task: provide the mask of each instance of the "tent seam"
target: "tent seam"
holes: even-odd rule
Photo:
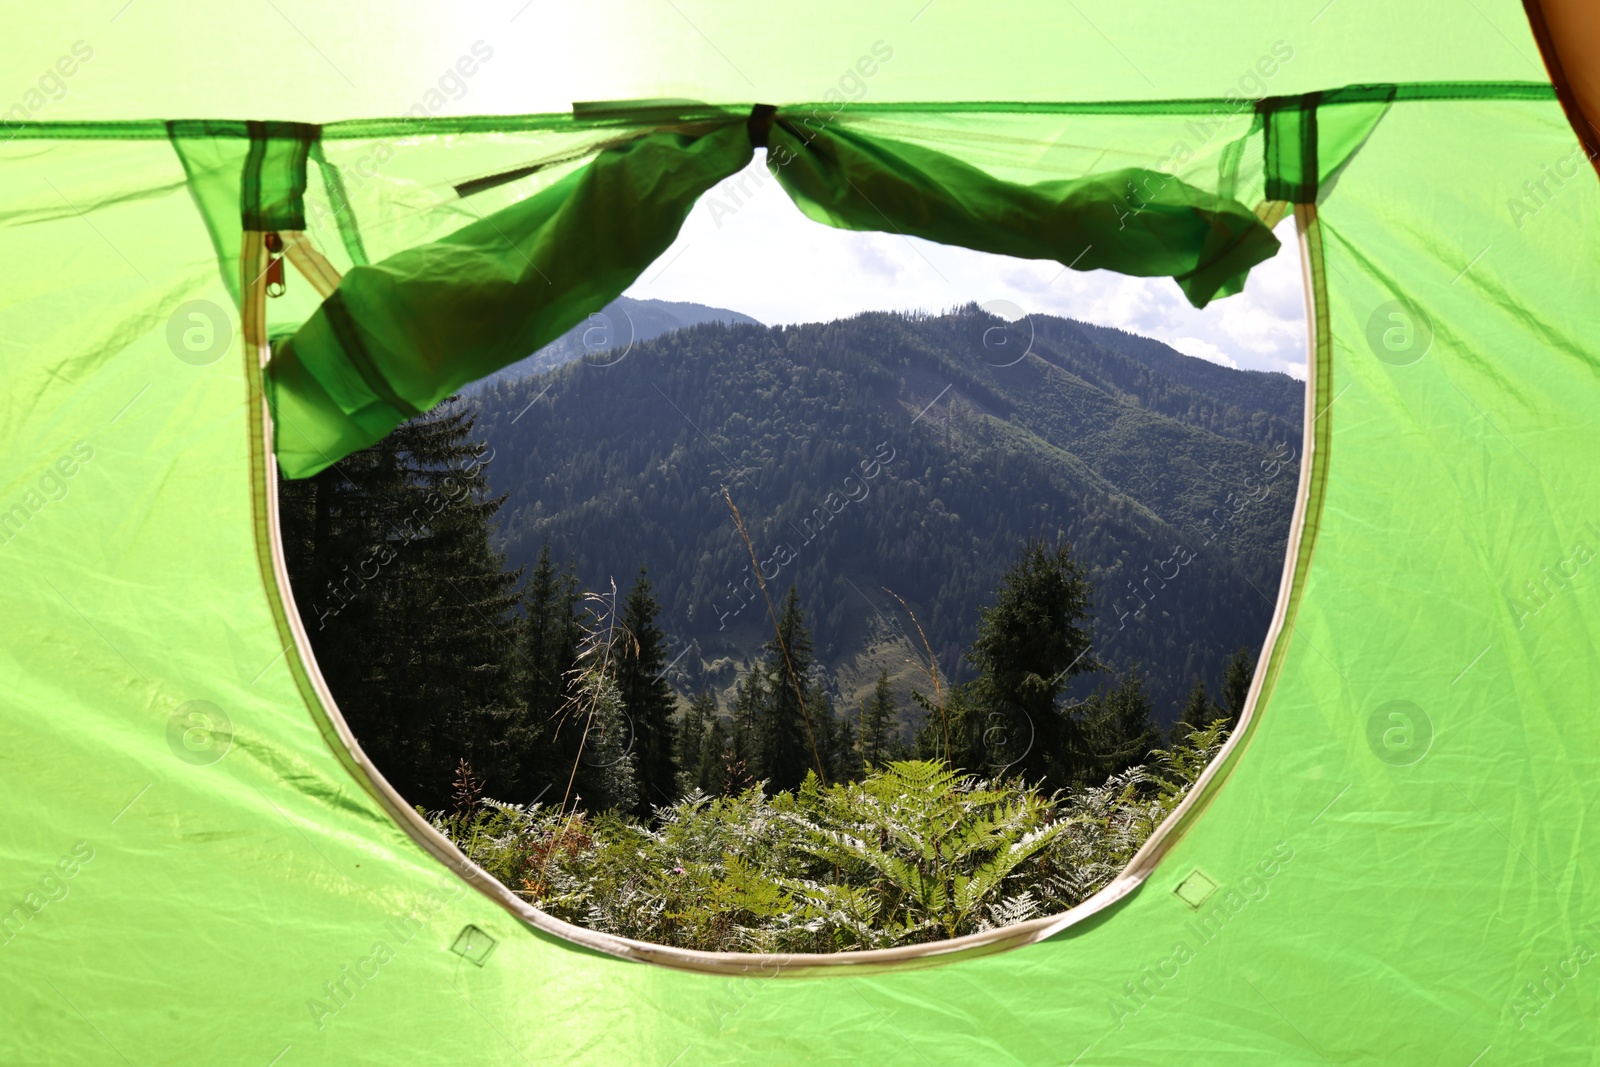
[[[628,127],[653,128],[676,119],[682,121],[724,117],[744,119],[745,112],[731,105],[727,107],[708,106],[679,114],[657,113],[649,117],[626,112],[583,117],[567,112],[498,116],[444,116],[339,120],[321,125],[320,137],[325,140],[358,140],[406,134],[435,135],[482,133],[547,132],[564,127],[574,131]],[[1085,114],[1197,114],[1224,108],[1239,110],[1239,101],[1225,98],[1190,98],[1184,99],[1067,102],[990,101],[982,102],[910,102],[854,105],[854,112],[866,116],[904,112],[940,114],[980,113]],[[148,120],[22,122],[7,128],[8,139],[51,140],[156,140],[168,137],[169,125],[238,126],[238,131],[211,130],[211,136],[248,136],[238,120]],[[1493,82],[1447,81],[1359,85],[1321,91],[1331,97],[1371,89],[1394,89],[1396,102],[1431,102],[1465,100],[1504,102],[1558,100],[1556,88],[1548,82]],[[818,102],[798,102],[782,106],[790,110],[828,106]],[[1329,105],[1373,101],[1369,99],[1327,99]]]

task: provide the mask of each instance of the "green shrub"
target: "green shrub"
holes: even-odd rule
[[[434,825],[501,882],[551,915],[599,931],[658,944],[714,951],[803,953],[889,947],[950,938],[1067,910],[1110,882],[1181,799],[1222,744],[1226,726],[1217,722],[1096,787],[1048,796],[1017,780],[983,781],[929,761],[895,762],[857,782],[823,786],[813,775],[796,791],[766,796],[758,786],[734,797],[710,798],[699,792],[657,811],[654,827],[615,813],[595,815],[485,800],[430,817]]]

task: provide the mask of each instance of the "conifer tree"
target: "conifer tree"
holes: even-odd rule
[[[699,748],[695,786],[710,796],[726,795],[740,791],[748,786],[749,778],[742,764],[733,761],[727,733],[722,718],[714,712],[706,721]]]
[[[542,546],[532,575],[524,593],[526,628],[523,648],[527,670],[525,684],[529,708],[537,717],[545,718],[559,707],[566,694],[566,676],[571,667],[576,650],[573,623],[574,611],[564,584],[553,562],[550,544],[547,540]]]
[[[1196,730],[1202,729],[1223,716],[1222,710],[1210,699],[1203,679],[1196,678],[1172,732],[1174,742],[1180,741]]]
[[[828,782],[857,781],[864,777],[855,725],[848,716],[835,715],[823,686],[817,683],[807,695],[806,705],[818,734],[818,742]]]
[[[1226,665],[1222,685],[1220,707],[1227,720],[1227,726],[1230,731],[1236,727],[1246,704],[1253,678],[1255,665],[1253,655],[1248,647],[1241,647],[1235,652]]]
[[[548,541],[542,547],[532,575],[523,595],[524,629],[519,659],[524,711],[507,744],[518,753],[515,791],[510,796],[527,803],[537,796],[559,800],[564,793],[579,751],[577,735],[563,723],[575,692],[575,666],[584,634],[580,608],[582,597],[572,570],[557,571]]]
[[[728,743],[720,715],[709,692],[702,691],[692,701],[684,713],[683,723],[677,735],[679,743],[679,794],[687,794],[697,789],[710,796],[718,796],[723,790]]]
[[[746,785],[763,777],[765,772],[760,749],[760,730],[767,700],[767,689],[763,670],[759,666],[746,674],[736,685],[728,750],[724,762],[724,778],[722,792],[731,795],[741,791]]]
[[[1111,776],[1145,760],[1161,741],[1161,731],[1154,718],[1152,704],[1143,689],[1143,677],[1138,667],[1134,665],[1115,688],[1099,694],[1088,702],[1081,718],[1080,738],[1083,749],[1075,784],[1081,786],[1098,786]]]
[[[816,704],[817,690],[809,683],[814,659],[811,639],[804,623],[804,614],[799,605],[797,589],[792,585],[785,601],[774,638],[765,645],[766,656],[767,702],[759,724],[760,774],[773,792],[798,788],[809,769],[826,773],[827,767],[818,768],[824,739],[817,736],[822,708]]]
[[[882,669],[871,699],[863,705],[861,717],[860,743],[862,759],[867,766],[877,769],[893,758],[893,736],[897,733],[892,689],[889,681],[887,669]]]
[[[677,701],[664,675],[668,660],[663,647],[664,635],[655,620],[660,609],[643,566],[628,596],[614,654],[617,684],[623,708],[632,725],[639,798],[634,814],[643,819],[650,817],[652,807],[670,804],[677,799],[677,761],[675,752],[673,715]]]
[[[574,734],[578,743],[575,768],[571,779],[574,792],[569,804],[586,810],[631,813],[639,804],[636,768],[635,738],[628,722],[617,685],[601,667],[597,666],[582,672],[577,682],[566,725]]]
[[[375,763],[408,800],[435,808],[447,804],[454,770],[463,757],[484,770],[492,788],[508,791],[505,736],[520,714],[515,662],[518,633],[514,587],[520,578],[489,545],[489,523],[506,498],[489,496],[484,446],[473,440],[473,418],[466,410],[448,403],[397,428],[376,445],[352,454],[310,479],[280,482],[280,522],[297,604],[320,666],[351,728]]]
[[[1057,702],[1072,677],[1101,668],[1089,654],[1092,626],[1089,610],[1090,585],[1066,542],[1051,546],[1042,539],[1030,537],[1003,576],[992,605],[980,611],[979,633],[968,654],[980,673],[950,705],[958,715],[959,753],[968,769],[991,774],[1003,768],[1051,788],[1065,787],[1081,777],[1079,723],[1059,710]]]

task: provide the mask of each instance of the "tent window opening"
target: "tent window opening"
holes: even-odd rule
[[[275,331],[269,375],[278,427],[280,533],[301,624],[338,710],[377,769],[428,822],[518,898],[554,917],[610,935],[689,950],[810,954],[896,949],[1048,924],[1111,886],[1237,728],[1274,621],[1304,454],[1305,324],[1297,240],[1283,200],[1255,208],[1171,177],[1162,196],[1140,196],[1162,170],[1130,165],[1095,183],[976,179],[971,164],[885,136],[893,122],[838,130],[828,143],[760,108],[720,144],[717,129],[609,139],[601,154],[659,136],[658,159],[631,163],[664,183],[687,151],[726,157],[682,187],[680,216],[626,289],[517,360],[460,383],[436,407],[414,384],[453,338],[482,352],[518,343],[529,315],[515,293],[581,293],[624,252],[581,249],[570,262],[540,258],[594,220],[572,206],[628,186],[628,159],[604,179],[559,153],[550,168],[530,163],[447,183],[477,233],[372,275],[338,250],[384,242],[383,215],[329,182],[305,237],[338,287],[303,327]],[[1237,137],[1182,173],[1222,175],[1231,193],[1267,180],[1242,149],[1276,128],[1272,116],[1240,116]],[[1083,267],[1127,264],[1137,254],[1255,265],[1144,279]],[[1083,243],[1072,264],[1043,256],[1066,239]],[[646,222],[623,218],[598,237],[619,240]],[[316,406],[332,404],[344,423],[320,431]],[[350,359],[342,378],[325,369],[328,352]],[[336,175],[337,144],[312,151]]]

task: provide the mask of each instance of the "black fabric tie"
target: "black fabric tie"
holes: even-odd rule
[[[755,104],[746,123],[750,141],[754,148],[767,148],[769,135],[777,108],[773,105]]]

